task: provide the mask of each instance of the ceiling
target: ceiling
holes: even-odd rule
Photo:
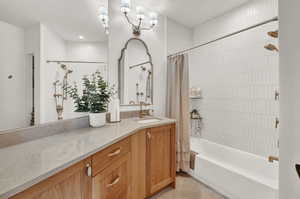
[[[107,35],[105,34],[101,24],[98,20],[97,15],[97,8],[103,4],[102,0],[0,0],[0,20],[12,24],[23,27],[25,28],[40,22],[45,24],[60,35],[66,40],[76,41],[80,35],[84,36],[85,40],[90,41],[103,41],[107,40]]]
[[[101,5],[107,5],[108,0],[0,0],[0,20],[25,28],[40,22],[45,24],[59,34],[66,40],[77,41],[79,36],[80,35],[84,36],[86,41],[103,41],[107,40],[107,36],[104,32],[102,26],[97,17],[97,9]],[[132,5],[140,5],[164,15],[165,15],[181,24],[191,28],[241,5],[250,0],[176,0],[132,0]]]
[[[136,4],[140,4],[148,8],[151,8],[160,13],[165,15],[181,24],[191,28],[217,16],[221,15],[228,11],[241,5],[250,0],[132,0]]]

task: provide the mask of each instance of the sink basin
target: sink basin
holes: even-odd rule
[[[148,119],[144,119],[137,121],[139,124],[144,124],[157,122],[161,121],[161,119],[155,118],[150,118]]]

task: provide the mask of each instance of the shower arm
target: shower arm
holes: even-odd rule
[[[138,64],[130,66],[129,65],[129,69],[132,69],[136,67],[141,66],[145,64],[151,63],[152,62],[149,61],[145,62]]]

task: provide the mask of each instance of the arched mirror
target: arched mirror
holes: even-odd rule
[[[133,106],[138,105],[142,102],[149,104],[153,104],[153,67],[152,58],[148,48],[145,42],[138,38],[131,38],[126,42],[125,47],[121,50],[121,55],[118,61],[118,70],[119,82],[118,88],[120,101],[121,105],[125,106],[129,105]]]

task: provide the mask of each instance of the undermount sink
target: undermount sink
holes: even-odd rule
[[[142,119],[137,121],[138,123],[143,124],[152,123],[161,121],[161,119],[157,118],[150,118],[148,119]]]

